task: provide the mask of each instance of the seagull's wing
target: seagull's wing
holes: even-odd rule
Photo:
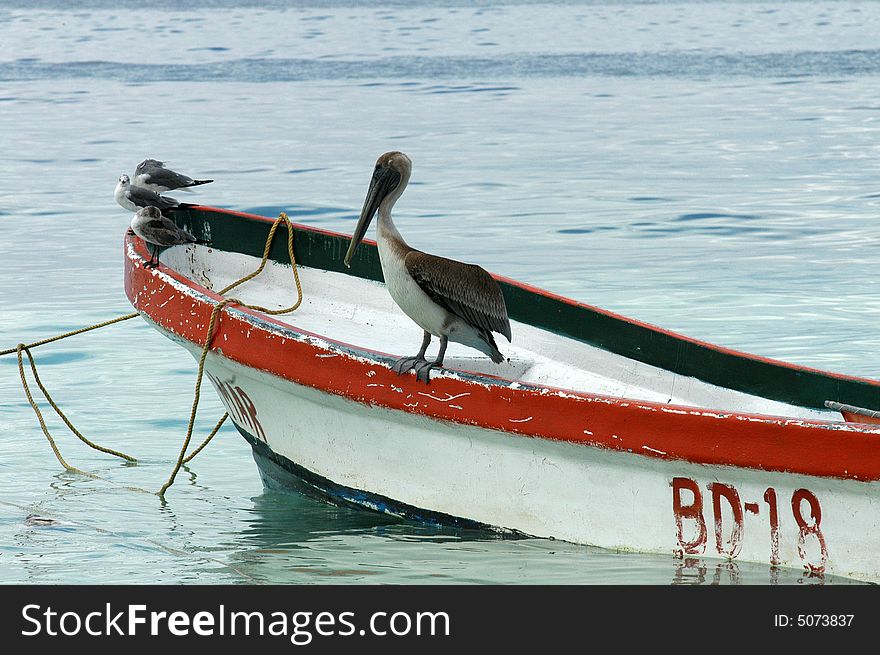
[[[148,158],[143,161],[139,164],[135,170],[136,175],[139,175],[147,171],[148,168],[153,167],[164,167],[164,162],[153,159]]]
[[[407,254],[405,260],[405,267],[422,290],[438,304],[476,328],[499,333],[511,341],[511,329],[503,295],[497,282],[482,268],[476,265],[467,264],[414,250]]]
[[[140,175],[144,175],[143,183],[159,186],[168,190],[191,186],[195,182],[192,178],[163,167],[147,167]]]
[[[162,196],[155,192],[138,186],[130,185],[128,192],[129,199],[135,204],[140,207],[155,206],[162,210],[167,210],[178,206],[179,202],[172,198]]]
[[[178,226],[166,216],[160,214],[158,218],[154,217],[140,223],[137,230],[149,242],[161,246],[169,246],[195,242],[196,238]]]

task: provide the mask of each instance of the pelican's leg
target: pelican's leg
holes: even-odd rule
[[[440,348],[436,360],[433,362],[426,362],[420,363],[414,367],[416,371],[417,378],[429,385],[430,377],[430,372],[433,368],[442,367],[448,340],[447,336],[442,336],[440,339]]]
[[[396,372],[401,375],[406,373],[415,368],[418,363],[425,363],[425,353],[431,341],[431,334],[425,330],[422,344],[419,353],[413,357],[404,357],[396,361],[392,368]]]

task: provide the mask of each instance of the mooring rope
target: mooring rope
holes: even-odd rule
[[[70,421],[53,399],[39,377],[34,359],[28,347],[21,344],[17,347],[17,354],[21,379],[28,401],[35,412],[42,429],[59,461],[66,469],[82,473],[82,471],[66,463],[63,458],[47,428],[40,411],[32,396],[25,377],[22,359],[22,352],[26,353],[35,382],[47,401],[56,413],[73,433],[84,443],[94,449],[126,460],[130,462],[137,462],[135,458],[116,450],[96,444],[84,436]]]
[[[26,378],[21,353],[23,351],[27,353],[33,370],[35,371],[35,366],[29,350],[20,343],[17,349],[19,370],[23,387],[28,401],[35,412],[40,425],[57,459],[66,470],[83,474],[88,475],[87,473],[77,468],[70,465],[65,461],[47,427],[43,418],[42,414],[32,396]]]
[[[48,403],[67,426],[81,441],[92,448],[121,458],[131,462],[137,462],[136,458],[115,450],[96,444],[85,437],[70,421],[57,405],[40,379],[35,361],[29,349],[50,343],[137,317],[138,312],[129,314],[28,344],[20,343],[14,348],[0,351],[0,357],[12,353],[17,354],[19,372],[22,386],[28,401],[35,413],[42,430],[58,460],[66,470],[94,477],[94,475],[70,465],[64,460],[56,443],[49,431],[41,412],[32,395],[26,379],[22,356],[22,351],[27,355],[34,380]]]
[[[208,437],[187,459],[186,453],[192,434],[200,398],[200,392],[206,359],[215,333],[215,329],[222,309],[228,305],[234,304],[272,315],[278,315],[295,311],[302,303],[303,295],[293,248],[293,227],[286,213],[282,212],[270,228],[260,265],[254,272],[229,285],[219,292],[221,296],[244,283],[258,276],[263,270],[268,260],[271,245],[278,226],[282,221],[286,223],[288,232],[287,246],[297,292],[297,300],[291,307],[274,310],[255,305],[249,305],[236,298],[224,298],[213,307],[207,330],[206,336],[198,364],[198,370],[191,413],[186,435],[175,466],[167,481],[158,492],[159,496],[164,497],[164,493],[173,483],[182,465],[191,459],[207,445],[217,432],[229,414],[227,412]]]
[[[259,275],[265,268],[276,231],[280,223],[285,222],[288,232],[287,245],[297,293],[297,301],[287,308],[273,310],[256,305],[249,305],[236,298],[225,298],[213,306],[205,340],[199,360],[193,402],[186,435],[176,464],[169,478],[157,494],[161,497],[172,484],[181,467],[202,451],[218,432],[228,417],[228,412],[224,414],[204,441],[188,456],[186,452],[192,437],[199,401],[205,363],[214,336],[220,313],[226,305],[234,304],[277,316],[294,311],[302,304],[303,294],[293,248],[293,226],[288,216],[283,211],[270,227],[260,265],[255,271],[229,285],[219,292],[221,296]],[[85,437],[72,423],[62,411],[43,384],[38,374],[36,364],[30,349],[137,317],[139,312],[126,315],[28,344],[20,343],[14,348],[0,351],[0,356],[16,353],[23,390],[57,459],[66,470],[93,477],[98,477],[66,463],[55,440],[49,431],[39,407],[34,399],[26,378],[22,352],[27,356],[35,382],[49,404],[71,431],[83,442],[92,448],[124,459],[130,462],[137,462],[135,458],[118,451],[96,444]]]
[[[25,349],[33,348],[93,330],[101,328],[139,316],[139,312],[135,312],[106,321],[49,338],[28,344],[19,344],[16,347],[0,351],[0,356],[15,353],[19,350],[19,346]]]

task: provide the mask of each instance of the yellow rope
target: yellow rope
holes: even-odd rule
[[[203,450],[214,437],[225,422],[229,415],[226,411],[211,432],[199,446],[182,461],[185,464],[192,460],[197,454]]]
[[[260,265],[255,271],[224,288],[218,295],[222,295],[256,277],[264,270],[278,225],[282,222],[286,224],[288,232],[287,244],[297,292],[297,301],[288,308],[274,310],[255,305],[249,305],[235,298],[225,298],[213,307],[205,341],[200,358],[190,419],[186,436],[175,467],[168,480],[157,494],[164,497],[164,492],[170,487],[183,464],[190,461],[207,446],[217,433],[228,417],[228,412],[224,414],[204,441],[190,455],[185,454],[191,440],[200,397],[200,390],[204,372],[204,367],[220,312],[226,305],[235,304],[272,315],[278,315],[295,311],[302,303],[303,295],[293,248],[293,226],[288,216],[283,211],[270,228]],[[120,317],[28,344],[19,343],[15,348],[0,351],[0,356],[16,353],[23,390],[57,459],[66,470],[93,477],[98,477],[68,464],[64,459],[44,420],[42,413],[34,399],[26,378],[22,354],[26,354],[35,382],[52,408],[72,432],[84,443],[97,450],[134,462],[135,458],[118,451],[96,444],[85,437],[70,421],[51,396],[39,377],[36,365],[30,349],[137,317],[139,313],[135,312]]]
[[[53,438],[49,432],[44,420],[42,414],[32,396],[24,373],[24,369],[21,352],[24,351],[30,354],[26,347],[22,343],[17,348],[18,362],[22,385],[29,403],[35,412],[43,432],[48,440],[53,451],[57,459],[66,470],[88,475],[83,471],[68,464],[63,458]],[[33,360],[31,362],[33,366]]]
[[[297,301],[288,308],[273,310],[256,305],[249,305],[236,298],[224,298],[213,307],[207,330],[206,336],[198,364],[198,370],[191,413],[186,435],[175,466],[167,481],[158,492],[159,497],[164,497],[164,493],[173,483],[182,465],[190,460],[205,447],[217,432],[228,414],[223,417],[206,440],[187,458],[186,452],[191,439],[200,398],[200,390],[204,372],[205,363],[215,333],[215,329],[222,309],[231,303],[273,315],[288,313],[296,310],[302,303],[303,295],[293,248],[293,227],[286,213],[282,212],[273,224],[269,232],[260,265],[255,271],[224,288],[218,295],[223,295],[234,288],[258,276],[265,268],[274,236],[278,226],[282,221],[286,223],[288,232],[287,246],[297,292]]]
[[[28,344],[20,344],[17,347],[0,351],[0,356],[18,352],[19,346],[27,349],[43,345],[69,337],[100,328],[137,317],[139,313],[135,312],[133,313],[118,317],[107,321],[83,328],[72,331],[46,339]]]
[[[38,374],[35,362],[28,347],[19,345],[17,349],[21,377],[30,403],[37,413],[45,433],[49,440],[53,443],[40,414],[27,388],[22,363],[21,353],[23,352],[27,355],[34,379],[47,401],[56,413],[73,433],[84,443],[94,449],[126,460],[130,462],[137,462],[135,458],[120,452],[94,443],[80,433],[57,405],[43,384]],[[68,466],[61,460],[63,465]]]
[[[297,302],[289,308],[273,310],[256,305],[245,305],[238,300],[232,299],[235,303],[272,315],[278,315],[295,311],[301,304],[303,297],[302,289],[297,270],[293,248],[293,226],[287,214],[282,211],[270,229],[264,249],[260,265],[254,272],[229,285],[219,292],[219,295],[224,295],[233,289],[258,276],[265,267],[277,227],[282,221],[286,223],[288,234],[287,245],[297,291]]]
[[[54,401],[38,375],[36,364],[29,349],[137,317],[139,313],[135,312],[120,317],[28,344],[19,343],[15,348],[0,351],[0,356],[16,353],[21,381],[28,401],[37,416],[41,428],[58,460],[66,470],[96,477],[91,474],[70,465],[63,459],[57,446],[47,427],[39,408],[33,398],[26,379],[22,356],[22,351],[27,355],[34,379],[40,390],[47,401],[72,432],[82,441],[92,448],[127,460],[131,462],[137,462],[135,458],[118,451],[98,445],[92,442],[79,432]]]

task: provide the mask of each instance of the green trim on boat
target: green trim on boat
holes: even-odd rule
[[[507,283],[501,282],[510,318],[553,332],[656,367],[722,387],[802,407],[825,409],[825,401],[830,400],[880,411],[880,384],[867,380],[839,377],[832,374],[757,359],[747,354],[726,352],[586,307],[575,305]],[[177,223],[199,238],[210,239],[213,248],[261,258],[271,223],[241,215],[203,209],[187,209],[174,212]],[[347,237],[308,230],[295,230],[294,252],[299,265],[344,273],[369,280],[384,281],[375,245],[363,243],[355,253],[349,270],[342,261],[349,244]],[[280,225],[270,252],[272,261],[289,264],[286,242],[286,226]]]

